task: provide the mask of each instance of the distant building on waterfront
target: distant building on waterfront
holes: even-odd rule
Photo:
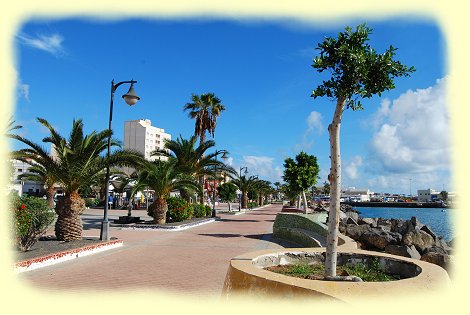
[[[163,149],[165,140],[171,140],[171,135],[165,132],[165,130],[151,125],[151,121],[148,119],[142,119],[138,120],[126,121],[124,131],[124,149],[132,149],[141,152],[147,160],[166,159],[158,156],[150,156],[151,152],[157,149]]]
[[[349,187],[351,188],[346,189],[341,192],[341,197],[344,201],[359,202],[367,202],[371,201],[371,197],[375,194],[368,189],[357,189],[353,187]]]
[[[430,189],[421,190],[417,190],[417,201],[420,202],[430,202],[440,198],[440,192],[429,188]]]

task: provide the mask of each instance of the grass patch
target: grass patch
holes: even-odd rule
[[[342,266],[337,266],[336,274],[343,276],[355,276],[359,277],[366,282],[377,282],[399,280],[400,276],[389,274],[383,271],[378,260],[379,259],[374,259],[370,265],[367,265],[363,263],[349,264]],[[275,266],[264,268],[267,270],[286,275],[305,279],[320,280],[323,278],[325,269],[323,264],[318,263],[316,264],[309,264],[305,262],[302,262],[290,265]]]

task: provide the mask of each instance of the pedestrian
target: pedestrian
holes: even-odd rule
[[[113,197],[114,196],[110,195],[108,197],[108,208],[111,209],[113,204]]]

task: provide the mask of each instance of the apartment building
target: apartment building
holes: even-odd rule
[[[124,131],[124,148],[137,150],[143,154],[147,160],[155,160],[160,157],[154,156],[150,156],[151,152],[157,149],[163,149],[165,140],[171,140],[171,135],[165,132],[165,130],[151,125],[151,121],[148,119],[142,119],[138,120],[126,121]]]
[[[33,181],[27,180],[19,180],[19,175],[27,174],[31,164],[22,161],[16,160],[10,160],[13,169],[13,173],[10,179],[9,191],[15,190],[20,196],[25,193],[31,195],[41,196],[45,193],[44,186],[42,182]]]

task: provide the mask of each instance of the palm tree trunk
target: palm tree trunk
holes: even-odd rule
[[[328,177],[330,184],[330,199],[328,223],[328,229],[326,249],[325,272],[325,277],[332,277],[336,276],[337,252],[337,248],[339,229],[340,192],[341,188],[340,135],[340,127],[343,109],[346,99],[342,97],[338,99],[332,123],[328,127],[330,142],[330,148],[331,164],[330,173]]]
[[[190,195],[187,190],[183,189],[180,189],[179,191],[181,198],[188,202],[189,204],[190,202]]]
[[[62,241],[68,241],[77,240],[82,238],[82,233],[83,227],[80,215],[82,214],[85,208],[85,203],[83,199],[79,196],[77,192],[73,192],[60,198],[56,207],[56,212],[58,215],[55,226],[55,233],[57,240]]]
[[[52,210],[54,207],[54,197],[53,199],[54,191],[54,186],[52,185],[50,186],[48,186],[46,190],[46,195],[49,206]]]
[[[200,204],[204,204],[204,176],[202,176],[199,178],[199,182],[201,189],[201,191],[199,197],[199,202]]]
[[[154,223],[157,224],[165,224],[166,222],[166,216],[168,209],[168,205],[165,198],[156,198],[154,202],[149,206],[149,208],[153,213]]]
[[[246,208],[247,202],[247,193],[248,192],[244,191],[241,193],[243,194],[242,197],[242,203],[241,205],[242,209]]]

